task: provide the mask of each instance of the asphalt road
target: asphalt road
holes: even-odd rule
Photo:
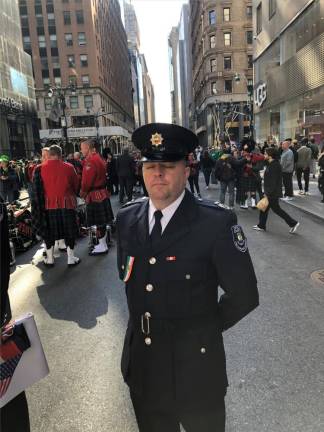
[[[259,282],[260,307],[224,335],[230,386],[227,395],[227,432],[324,432],[324,286],[310,280],[311,272],[324,268],[324,224],[297,210],[283,204],[289,213],[302,223],[298,233],[290,236],[287,226],[275,215],[270,215],[267,233],[253,231],[252,227],[257,221],[257,210],[238,210],[237,213],[246,235]],[[76,247],[77,255],[83,259],[77,268],[67,269],[65,253],[57,261],[54,269],[43,269],[41,250],[37,247],[17,257],[17,266],[11,277],[10,294],[14,317],[30,310],[34,313],[50,368],[50,375],[27,391],[32,432],[136,432],[137,428],[127,389],[120,374],[120,358],[127,317],[127,310],[123,286],[118,278],[116,268],[116,248],[112,247],[108,256],[90,258],[87,254],[87,239],[83,239]],[[212,189],[204,194],[216,199],[216,191]]]

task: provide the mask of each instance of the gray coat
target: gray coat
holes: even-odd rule
[[[283,173],[292,173],[294,170],[294,155],[292,151],[293,150],[288,149],[286,150],[284,150],[281,156],[281,161],[280,161]]]

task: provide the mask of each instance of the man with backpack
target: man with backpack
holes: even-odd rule
[[[216,163],[215,170],[215,176],[220,182],[221,187],[220,192],[220,206],[225,207],[225,196],[228,189],[229,196],[229,208],[234,210],[234,191],[235,187],[236,173],[235,169],[245,164],[247,159],[242,159],[238,160],[234,158],[231,154],[224,153]]]

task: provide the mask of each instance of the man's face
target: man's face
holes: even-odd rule
[[[41,155],[42,162],[44,162],[48,160],[49,156],[49,152],[46,150],[42,150],[42,157]]]
[[[190,172],[190,168],[186,166],[185,160],[174,162],[147,162],[143,163],[143,177],[149,196],[153,202],[161,202],[166,207],[178,198],[185,188],[186,183]]]
[[[282,148],[285,150],[287,150],[289,148],[290,144],[290,142],[288,141],[284,141],[282,144]]]
[[[84,157],[87,157],[90,151],[90,147],[86,142],[82,142],[81,145],[81,152]]]

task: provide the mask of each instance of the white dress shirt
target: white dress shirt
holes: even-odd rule
[[[171,204],[167,207],[165,209],[161,210],[163,215],[161,219],[162,233],[163,233],[167,225],[181,203],[183,199],[185,194],[185,189],[182,194]],[[149,233],[150,235],[153,228],[155,223],[155,219],[154,214],[157,209],[155,207],[153,203],[150,198],[149,203],[149,210],[148,219],[149,229]]]

